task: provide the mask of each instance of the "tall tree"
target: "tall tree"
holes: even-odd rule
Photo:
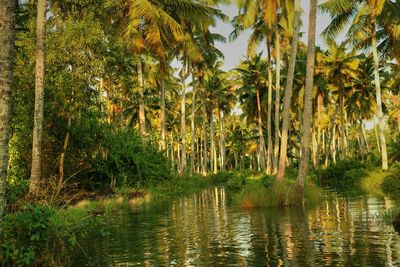
[[[40,183],[42,178],[42,161],[43,123],[44,119],[43,115],[44,99],[44,86],[45,64],[45,50],[46,28],[46,0],[37,0],[37,18],[36,49],[35,92],[34,126],[33,133],[32,156],[31,179],[30,183],[29,193],[33,195],[37,194],[40,187]]]
[[[377,113],[381,151],[382,161],[382,170],[388,170],[387,152],[385,132],[385,122],[382,108],[381,85],[379,70],[378,44],[377,29],[380,27],[384,28],[388,26],[388,20],[384,18],[389,10],[385,9],[385,5],[389,4],[393,1],[385,0],[362,0],[358,1],[342,0],[328,0],[320,5],[321,9],[329,13],[332,19],[332,21],[324,31],[323,34],[333,37],[341,31],[350,23],[350,27],[347,33],[348,40],[356,47],[360,47],[371,46],[374,64],[374,80],[376,93]],[[387,35],[387,33],[381,33],[381,35]],[[393,36],[391,32],[389,36]]]
[[[307,174],[310,155],[310,151],[311,131],[313,115],[312,108],[312,96],[314,76],[315,54],[315,44],[316,24],[316,20],[317,0],[310,0],[310,9],[309,20],[308,39],[307,54],[306,77],[304,99],[304,110],[303,114],[302,135],[302,142],[301,146],[302,156],[300,160],[299,172],[297,179],[297,185],[298,193],[302,194],[304,186],[304,179]]]
[[[0,228],[5,210],[6,200],[6,180],[8,164],[8,146],[10,134],[10,126],[11,96],[13,77],[13,62],[14,52],[15,30],[15,7],[16,1],[12,0],[0,0],[0,81],[0,149]]]
[[[293,87],[294,73],[296,61],[298,40],[300,27],[300,15],[301,11],[300,0],[295,0],[295,8],[294,23],[292,40],[291,44],[291,48],[289,65],[288,69],[286,85],[284,99],[284,104],[282,114],[283,121],[282,124],[282,133],[280,149],[280,153],[278,169],[277,175],[276,177],[278,181],[282,181],[284,177],[285,173],[287,152],[288,134],[289,125],[290,121],[290,107]]]

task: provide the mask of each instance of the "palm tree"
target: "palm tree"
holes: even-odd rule
[[[11,96],[13,77],[13,62],[14,50],[15,28],[15,7],[16,1],[12,0],[0,0],[0,26],[0,42],[2,45],[0,48],[0,93],[1,96],[0,101],[0,117],[2,118],[0,121],[0,198],[0,232],[1,228],[2,218],[5,212],[6,200],[6,180],[8,164],[8,145],[10,134],[10,128]]]
[[[276,177],[277,181],[282,181],[285,173],[287,150],[288,136],[288,132],[290,116],[290,105],[292,93],[295,65],[296,61],[298,38],[299,34],[300,22],[300,18],[301,8],[299,0],[295,0],[295,9],[294,24],[291,48],[290,58],[287,77],[284,100],[284,105],[282,115],[283,120],[282,125],[282,134],[281,141],[279,162],[277,175]]]
[[[317,53],[318,60],[321,64],[318,68],[324,72],[330,83],[338,95],[340,111],[340,130],[343,152],[345,157],[347,148],[345,113],[345,100],[347,84],[350,80],[356,78],[359,61],[354,52],[347,53],[347,48],[345,42],[339,45],[332,39],[328,39],[327,42],[328,50],[324,53]]]
[[[261,0],[257,1],[238,1],[239,12],[240,14],[233,19],[232,23],[234,27],[234,31],[230,35],[231,39],[236,39],[241,31],[251,27],[252,31],[248,43],[248,49],[247,56],[254,54],[255,49],[262,40],[266,40],[268,65],[268,88],[267,117],[267,174],[271,174],[272,170],[272,164],[276,167],[279,139],[279,125],[275,129],[275,147],[272,146],[272,59],[271,52],[273,40],[273,31],[275,35],[276,67],[276,88],[275,111],[275,124],[279,124],[280,88],[280,68],[281,62],[280,49],[279,22],[277,9],[283,7],[280,0]],[[274,29],[272,29],[272,24],[274,24]]]
[[[317,0],[311,0],[310,3],[309,28],[309,33],[307,51],[306,81],[305,85],[304,104],[304,108],[302,130],[302,157],[300,161],[299,171],[297,181],[298,192],[302,194],[303,193],[304,183],[305,176],[307,175],[310,150],[311,130],[310,131],[313,116],[312,111],[312,96],[314,76],[315,52],[316,13],[317,7]]]
[[[224,82],[223,77],[225,73],[220,69],[222,62],[218,61],[214,63],[214,65],[207,70],[206,75],[205,91],[207,95],[209,110],[210,135],[210,146],[211,164],[211,168],[213,173],[217,173],[218,167],[218,163],[217,157],[215,127],[214,129],[215,124],[214,117],[214,109],[217,108],[217,97],[216,93],[224,89]]]
[[[385,5],[392,1],[386,0],[363,0],[359,1],[341,0],[329,0],[320,5],[321,9],[329,13],[333,20],[324,31],[324,34],[328,36],[334,36],[337,34],[352,20],[351,26],[347,34],[350,40],[356,47],[365,46],[365,42],[368,41],[372,50],[374,65],[374,78],[376,94],[377,110],[377,114],[381,147],[382,161],[382,171],[388,171],[387,151],[385,133],[385,122],[382,109],[381,84],[379,72],[379,59],[378,54],[377,31],[378,28],[387,26],[387,20],[384,19],[387,14],[383,13]]]
[[[266,160],[265,145],[262,123],[262,98],[260,90],[264,82],[265,73],[266,67],[266,62],[261,60],[261,54],[259,54],[252,59],[248,59],[241,64],[243,65],[236,69],[239,73],[242,79],[242,87],[238,90],[244,92],[244,98],[255,100],[256,106],[251,100],[247,102],[249,108],[257,108],[256,114],[258,130],[259,144],[259,154],[261,169],[265,169],[265,158]],[[247,113],[248,117],[250,115],[248,111]],[[254,98],[254,90],[255,92],[255,99]]]
[[[144,82],[142,60],[141,55],[146,52],[152,54],[160,60],[165,62],[167,58],[166,52],[167,48],[171,48],[177,42],[187,39],[187,34],[183,25],[178,20],[177,14],[184,16],[188,15],[199,16],[211,13],[210,9],[192,1],[179,0],[175,1],[170,0],[166,1],[157,0],[155,1],[140,1],[128,0],[127,10],[125,32],[125,38],[128,42],[130,48],[134,51],[137,56],[137,67],[140,101],[139,109],[140,125],[140,129],[143,136],[146,132],[144,98]]]
[[[29,193],[33,195],[37,195],[42,177],[42,152],[43,130],[43,120],[44,92],[45,55],[46,19],[46,0],[37,0],[37,13],[36,58],[36,68],[35,91],[35,100],[34,123],[33,135],[32,154],[31,180],[30,182]]]

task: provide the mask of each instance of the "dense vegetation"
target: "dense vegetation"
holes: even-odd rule
[[[323,33],[325,47],[315,47],[317,0],[310,1],[308,45],[300,41],[301,7],[299,0],[283,1],[271,0],[237,1],[238,15],[230,19],[220,11],[221,5],[230,4],[230,0],[160,0],[80,1],[48,0],[26,1],[0,0],[0,207],[1,259],[7,265],[63,265],[63,259],[57,258],[74,247],[76,237],[92,227],[97,221],[73,220],[80,226],[61,219],[60,208],[86,197],[107,196],[123,192],[131,194],[140,189],[160,195],[172,195],[212,183],[223,183],[241,206],[297,205],[318,200],[319,190],[316,185],[344,188],[358,186],[371,168],[386,172],[381,184],[384,191],[400,191],[400,119],[399,16],[400,1],[372,1],[326,0],[318,8],[331,16],[332,21]],[[233,29],[229,39],[234,40],[244,31],[251,31],[246,58],[233,70],[223,71],[223,53],[217,49],[216,42],[226,42],[226,37],[214,32],[218,20],[232,23]],[[346,28],[346,38],[340,43],[335,37]],[[257,53],[264,42],[265,53]]]

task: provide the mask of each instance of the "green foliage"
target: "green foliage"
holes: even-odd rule
[[[226,188],[228,191],[229,192],[237,193],[241,191],[246,184],[248,180],[247,179],[247,175],[244,173],[237,173],[237,174],[233,176],[228,180],[226,184]]]
[[[232,178],[235,174],[235,172],[223,171],[217,172],[219,173],[209,175],[208,177],[213,183],[218,184],[225,183]]]
[[[3,265],[10,266],[63,266],[67,265],[74,248],[77,244],[76,240],[86,234],[94,224],[94,219],[90,217],[83,217],[79,218],[70,216],[66,213],[47,206],[31,205],[27,205],[18,212],[5,216],[2,225],[0,252],[0,258]]]
[[[148,186],[150,191],[157,196],[180,196],[185,194],[194,192],[202,188],[209,186],[213,181],[210,177],[206,177],[199,175],[194,175],[190,177],[188,176],[180,176],[182,177],[177,176],[171,179],[162,181],[156,181]]]
[[[387,175],[388,174],[384,172],[379,168],[381,167],[376,167],[372,169],[368,168],[368,176],[362,179],[360,183],[360,188],[365,192],[369,194],[380,196],[384,196],[384,192],[382,190],[382,184],[384,180]]]
[[[392,193],[400,192],[400,163],[395,163],[391,168],[389,173],[384,179],[382,184],[382,188],[385,192]]]
[[[359,161],[355,160],[344,160],[337,162],[337,164],[329,166],[328,168],[320,170],[316,170],[318,178],[318,182],[323,186],[327,186],[339,188],[344,188],[350,186],[354,186],[359,184],[361,179],[368,175],[367,171],[364,169],[364,165]]]
[[[15,203],[20,199],[21,199],[27,194],[29,187],[29,182],[31,181],[24,179],[19,179],[15,177],[14,177],[7,179],[7,192],[6,196],[7,202],[10,206],[11,205]]]
[[[267,188],[271,187],[275,182],[276,180],[275,176],[270,175],[266,175],[266,174],[262,176],[261,179],[262,184]]]
[[[126,185],[136,187],[140,185],[144,185],[155,182],[162,182],[171,179],[172,175],[168,161],[165,157],[152,143],[144,141],[137,132],[127,129],[120,129],[109,133],[106,137],[103,147],[104,153],[99,153],[93,161],[93,168],[92,173],[95,177],[95,181],[99,183],[105,180],[113,186],[119,186]]]
[[[400,160],[400,135],[398,135],[394,138],[390,139],[388,146],[388,152],[389,160],[393,162],[399,162]]]

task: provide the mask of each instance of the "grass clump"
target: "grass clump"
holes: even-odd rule
[[[296,184],[294,179],[286,179],[281,182],[276,182],[275,177],[272,176],[265,175],[258,179],[235,178],[235,190],[229,189],[233,194],[233,200],[238,206],[248,208],[264,207],[295,206],[318,203],[320,199],[321,193],[320,189],[311,182],[307,182],[304,189],[303,196],[299,200],[299,195],[296,189]]]

